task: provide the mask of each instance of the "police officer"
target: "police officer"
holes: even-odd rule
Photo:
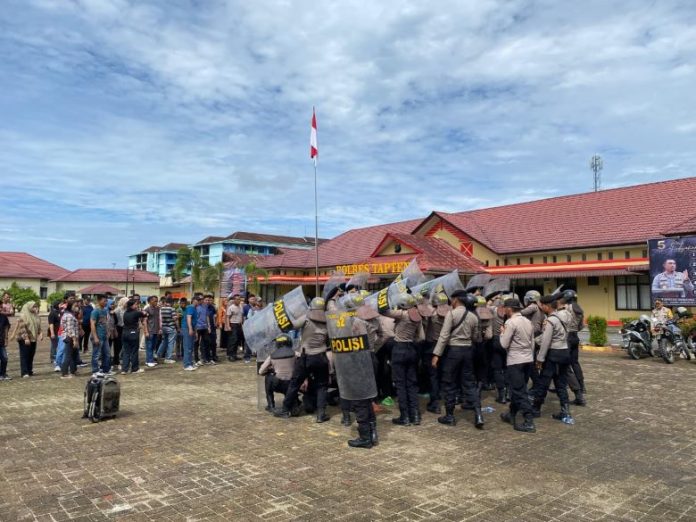
[[[536,362],[536,356],[539,350],[543,323],[546,317],[545,314],[539,305],[541,294],[535,290],[530,290],[524,294],[523,303],[525,308],[520,312],[522,316],[530,320],[533,326],[535,342],[534,353],[534,357]],[[532,385],[535,385],[538,379],[538,372],[533,364],[530,376],[532,381]]]
[[[567,374],[570,367],[570,356],[567,341],[567,327],[570,320],[568,312],[563,309],[558,309],[558,295],[553,294],[542,297],[539,302],[540,307],[547,316],[543,326],[539,353],[537,355],[536,365],[539,377],[533,391],[534,399],[533,407],[535,416],[540,416],[540,411],[547,394],[552,379],[560,402],[561,409],[560,413],[552,415],[554,419],[566,421],[571,419],[567,386]]]
[[[652,290],[653,294],[657,294],[664,293],[679,298],[692,297],[694,294],[694,286],[690,279],[688,269],[681,272],[676,272],[676,260],[667,258],[663,264],[663,272],[655,276],[652,283]]]
[[[482,296],[477,296],[477,302],[474,312],[477,316],[479,320],[479,325],[474,343],[476,377],[478,382],[479,394],[483,389],[490,390],[494,389],[493,362],[493,355],[491,343],[493,335],[492,324],[493,316],[492,312],[487,306],[486,299]]]
[[[311,300],[309,313],[304,317],[293,323],[296,329],[301,329],[299,356],[296,361],[291,381],[281,409],[273,411],[275,416],[283,418],[289,418],[297,400],[301,385],[308,377],[312,380],[317,399],[317,410],[316,423],[328,422],[329,417],[326,413],[328,380],[329,380],[329,362],[326,354],[328,347],[328,337],[326,325],[326,319],[324,311],[326,304],[323,298],[317,297]]]
[[[416,299],[411,294],[404,294],[399,297],[396,310],[388,309],[381,313],[395,320],[394,339],[391,360],[392,376],[396,386],[400,413],[399,418],[391,419],[394,424],[405,426],[410,424],[419,425],[421,421],[421,415],[418,403],[418,380],[417,376],[418,354],[415,345],[416,338],[422,323],[422,317],[418,311]]]
[[[442,366],[432,366],[433,352],[439,338],[445,318],[451,309],[447,295],[443,292],[437,292],[431,298],[431,303],[434,309],[432,314],[427,319],[425,329],[425,338],[423,354],[421,360],[428,372],[430,386],[429,391],[429,401],[426,408],[428,412],[439,414],[440,410]]]
[[[273,352],[268,356],[259,369],[259,375],[265,376],[265,387],[267,403],[266,411],[272,412],[275,408],[274,392],[286,394],[292,377],[296,355],[293,349],[293,343],[288,335],[282,334],[274,339],[275,348]]]
[[[534,338],[534,329],[531,321],[519,314],[523,306],[518,299],[511,298],[504,301],[503,306],[507,320],[502,328],[502,332],[498,340],[499,344],[506,352],[506,378],[510,391],[510,405],[509,412],[501,414],[501,419],[511,424],[515,430],[525,432],[536,432],[533,420],[533,411],[527,391],[527,385],[533,364]],[[524,421],[521,425],[516,423],[516,416],[519,411],[524,415]]]
[[[501,302],[500,306],[491,306],[491,324],[490,328],[492,337],[489,343],[489,349],[491,353],[491,366],[493,370],[493,376],[497,393],[495,401],[501,404],[506,404],[506,365],[507,353],[500,343],[500,335],[504,324],[506,320],[506,312]]]
[[[563,291],[562,297],[562,301],[570,318],[568,325],[568,344],[570,352],[572,374],[571,372],[568,377],[568,383],[575,396],[574,404],[580,406],[586,406],[586,401],[584,395],[585,391],[584,376],[579,360],[579,348],[580,344],[579,340],[578,333],[584,326],[584,311],[577,302],[577,293],[571,289]]]
[[[438,366],[440,358],[444,356],[442,375],[442,379],[446,392],[445,415],[438,418],[438,422],[453,426],[457,423],[454,414],[459,379],[466,394],[464,399],[473,405],[475,413],[474,423],[477,429],[482,429],[484,425],[481,409],[480,397],[477,386],[474,368],[474,353],[473,342],[476,337],[479,322],[474,310],[477,302],[476,297],[463,290],[457,290],[452,295],[452,309],[445,318],[438,341],[434,349],[432,363],[434,367]]]

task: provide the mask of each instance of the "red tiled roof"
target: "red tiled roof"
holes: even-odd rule
[[[53,279],[67,274],[68,270],[27,253],[19,252],[0,252],[0,277],[4,278]]]
[[[109,293],[114,295],[118,295],[121,291],[121,290],[109,285],[101,283],[96,283],[98,284],[91,285],[77,291],[76,294],[87,294],[91,295],[98,294],[105,294]]]
[[[147,253],[154,252],[159,252],[162,248],[163,247],[156,246],[152,246],[142,251]]]
[[[161,247],[160,251],[176,251],[180,249],[189,246],[185,243],[179,243],[171,242]]]
[[[410,247],[417,252],[416,258],[419,266],[423,271],[438,271],[447,272],[457,269],[464,273],[480,273],[485,271],[485,267],[477,260],[467,256],[457,250],[445,241],[434,237],[423,237],[402,233],[387,233],[380,245],[390,238]],[[376,250],[367,262],[372,263],[407,261],[413,258],[415,254],[403,254],[374,257]]]
[[[696,232],[696,177],[680,179],[559,197],[529,202],[450,214],[438,212],[441,217],[496,253],[503,254],[562,249],[642,243],[648,238]]]
[[[127,279],[131,283],[159,283],[159,276],[155,274],[142,270],[110,269],[77,269],[53,280],[57,282],[74,282],[125,283]]]
[[[328,267],[353,263],[357,260],[368,258],[384,237],[387,232],[402,233],[407,233],[422,221],[418,219],[355,229],[350,230],[325,243],[319,245],[319,267]],[[268,257],[260,261],[258,265],[265,268],[307,268],[315,266],[315,249],[290,251],[286,249],[283,254]]]
[[[201,245],[205,244],[216,243],[221,241],[226,238],[219,236],[208,236],[194,244],[197,245]]]

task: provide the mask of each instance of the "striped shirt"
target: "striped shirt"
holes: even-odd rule
[[[160,316],[161,324],[162,328],[168,328],[175,329],[177,320],[176,314],[174,308],[170,306],[162,306],[160,309]]]

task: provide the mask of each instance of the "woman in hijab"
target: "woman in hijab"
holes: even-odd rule
[[[38,315],[38,305],[33,301],[28,301],[22,308],[17,321],[12,337],[17,339],[19,348],[21,377],[27,378],[33,375],[33,362],[36,351],[37,341],[43,339],[43,335],[41,329],[40,319]]]
[[[123,326],[124,328],[123,316],[126,310],[128,301],[128,297],[123,297],[118,300],[117,306],[109,313],[114,318],[114,323],[116,330],[115,336],[113,339],[113,352],[112,363],[114,367],[118,367],[120,364],[122,346]]]

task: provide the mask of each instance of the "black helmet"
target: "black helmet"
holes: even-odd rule
[[[472,294],[468,293],[464,290],[459,290],[452,293],[452,298],[456,298],[458,300],[464,305],[467,310],[471,311],[475,310],[477,303],[477,297]]]
[[[293,343],[291,339],[288,335],[282,334],[278,336],[274,339],[274,340],[276,347],[279,348],[285,346],[292,347]]]
[[[564,290],[561,297],[565,303],[569,303],[574,302],[577,300],[577,294],[574,290],[570,289]]]
[[[678,317],[683,319],[688,317],[691,315],[688,310],[688,309],[682,306],[676,308],[676,313]]]

